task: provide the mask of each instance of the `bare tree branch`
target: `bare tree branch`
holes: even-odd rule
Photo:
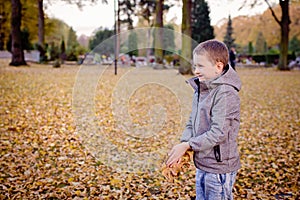
[[[269,2],[267,1],[269,0],[264,0],[267,4],[272,14],[272,15],[277,23],[281,26],[281,20],[280,22],[276,15]]]
[[[239,11],[245,6],[246,2],[245,0],[242,5],[238,8],[238,12]]]

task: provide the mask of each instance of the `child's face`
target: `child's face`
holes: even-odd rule
[[[206,81],[211,80],[219,76],[222,72],[224,65],[224,64],[220,62],[212,63],[205,54],[199,54],[201,55],[194,54],[193,60],[194,66],[194,74],[198,77],[200,81]]]

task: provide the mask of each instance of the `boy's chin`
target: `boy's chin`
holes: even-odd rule
[[[202,76],[197,76],[198,80],[201,81],[205,81],[205,78]]]
[[[218,77],[217,75],[217,77],[209,78],[202,77],[198,77],[199,81],[204,82],[208,82],[212,81]]]

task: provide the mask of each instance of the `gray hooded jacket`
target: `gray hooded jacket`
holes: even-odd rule
[[[236,72],[230,66],[222,75],[211,81],[201,81],[197,78],[193,78],[187,81],[195,89],[192,106],[192,111],[181,138],[181,142],[188,142],[194,153],[194,162],[196,167],[204,171],[218,174],[231,172],[240,169],[240,160],[236,141],[239,129],[240,119],[240,99],[238,93],[241,88],[241,82]]]

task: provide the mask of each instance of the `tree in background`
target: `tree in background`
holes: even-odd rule
[[[49,56],[49,60],[51,61],[58,60],[60,54],[60,50],[58,46],[53,42],[51,42],[48,48],[50,58]]]
[[[42,62],[46,61],[45,52],[46,54],[45,44],[44,46],[45,40],[45,24],[44,26],[45,19],[43,5],[43,0],[38,0],[38,19],[38,49],[40,53],[40,62]]]
[[[166,5],[165,1],[159,2],[159,1],[139,0],[137,5],[139,5],[137,14],[136,15],[143,17],[148,23],[148,26],[151,27],[155,26],[156,27],[163,28],[163,12],[167,10],[172,6],[167,4]],[[162,59],[163,54],[164,53],[159,50],[158,49],[156,53],[160,56],[161,56],[160,59]],[[147,57],[149,57],[151,53],[151,49],[148,49],[147,53]],[[148,34],[148,38],[150,38],[151,32],[149,28]],[[163,38],[164,38],[164,34],[160,33],[162,37]],[[148,46],[150,46],[150,40],[147,42],[149,42]],[[161,17],[161,22],[156,20],[160,20]],[[155,40],[154,42],[154,46],[155,46]],[[160,41],[163,42],[163,39]],[[156,43],[156,44],[161,45],[157,43]],[[163,32],[163,31],[164,30],[160,31]],[[155,39],[155,34],[154,37]]]
[[[153,22],[152,20],[154,12],[155,14],[156,1],[143,0],[139,0],[138,6],[139,5],[140,12],[137,13],[137,14],[142,16],[143,18],[147,20],[149,26],[153,26]]]
[[[10,1],[8,0],[2,0],[0,3],[0,50],[4,50],[4,49],[6,45],[6,38],[10,35],[8,26],[9,22],[9,17],[11,8],[9,8]]]
[[[77,47],[78,45],[77,37],[76,33],[73,29],[72,27],[70,28],[69,29],[68,35],[67,46],[67,50],[73,48],[73,47]]]
[[[138,49],[137,51],[138,45],[138,40],[136,32],[130,32],[128,40],[128,50],[131,50],[127,53],[132,57],[133,56],[137,56],[138,54]]]
[[[154,52],[156,60],[156,63],[161,64],[163,63],[163,8],[164,0],[158,0],[156,5],[155,14],[156,12],[155,22],[154,26],[158,28],[158,29],[155,30],[154,43]]]
[[[135,14],[136,0],[118,0],[118,22],[122,24],[123,23],[129,24],[128,25],[128,29],[133,29],[133,18]],[[118,29],[120,28],[119,26]],[[119,30],[118,33],[120,32]]]
[[[21,13],[21,19],[22,21],[20,22],[21,26],[20,28],[22,37],[23,37],[27,34],[26,32],[30,33],[29,34],[28,41],[30,44],[34,44],[36,42],[37,38],[37,29],[38,31],[37,22],[37,18],[38,14],[37,10],[36,1],[34,0],[27,0],[25,1],[21,1],[22,6]],[[7,47],[11,48],[11,10],[12,12],[11,0],[1,0],[0,3],[0,44],[0,49],[2,50],[7,49],[8,51]],[[29,49],[31,48],[27,48],[23,46],[23,49]]]
[[[106,28],[105,29],[101,28],[100,28],[93,37],[93,38],[90,39],[89,44],[89,49],[92,49],[90,50],[95,51],[101,54],[106,54],[104,55],[108,56],[114,52],[114,43],[112,42],[108,42],[101,46],[101,49],[96,48],[99,46],[97,45],[99,45],[107,39],[114,35],[114,31]]]
[[[77,61],[77,52],[76,50],[79,45],[78,41],[77,40],[76,32],[74,31],[72,27],[69,30],[68,38],[67,43],[67,51],[66,49],[67,60],[73,61]]]
[[[300,55],[300,39],[299,41],[295,35],[290,41],[289,44],[289,50],[292,51],[292,52]]]
[[[182,9],[182,24],[181,28],[182,36],[182,42],[181,51],[180,62],[179,73],[184,74],[188,74],[192,73],[191,62],[190,64],[192,57],[192,51],[191,28],[191,15],[192,1],[190,0],[182,0],[183,4]]]
[[[42,62],[44,58],[45,60],[45,56],[44,56],[46,51],[44,46],[45,28],[45,23],[44,8],[44,4],[43,0],[37,0],[38,4],[38,43],[38,49],[40,52],[40,58]],[[94,3],[98,1],[96,0],[92,0],[88,1],[80,0],[73,1],[67,0],[62,0],[64,1],[71,4],[75,4],[79,7],[77,8],[82,8],[85,4],[85,3],[89,2]],[[107,3],[107,0],[102,0],[102,3]],[[72,53],[72,58],[75,54]],[[50,3],[50,0],[49,1]]]
[[[155,15],[156,15],[158,10],[156,9],[159,2],[158,0],[135,0],[139,3],[135,4],[138,5],[137,11],[136,14],[135,12],[136,16],[140,16],[144,18],[148,23],[148,26],[152,27],[155,23]],[[162,11],[168,11],[173,5],[168,2],[167,1],[167,4],[165,0],[162,3]]]
[[[281,19],[279,20],[274,11],[273,8],[268,0],[264,0],[267,4],[275,21],[277,22],[280,27],[281,36],[280,41],[280,52],[278,68],[280,70],[291,70],[288,66],[288,55],[289,35],[289,26],[291,22],[289,12],[289,7],[290,1],[288,0],[279,0],[279,4],[281,9]],[[253,7],[259,3],[259,1],[255,0],[248,1],[244,0],[244,5],[242,6],[243,8],[246,4],[250,4],[252,8]]]
[[[229,50],[232,47],[234,47],[234,43],[235,39],[232,37],[233,33],[233,29],[232,24],[231,16],[229,15],[227,26],[226,33],[224,37],[223,43],[224,42],[227,46]]]
[[[252,55],[254,51],[252,42],[250,41],[248,44],[248,54],[251,55]]]
[[[69,30],[71,27],[69,26],[64,22],[58,19],[53,18],[53,19],[46,18],[45,33],[45,44],[53,42],[56,44],[54,45],[60,46],[63,39],[65,41],[65,45],[66,45],[66,41],[68,41]]]
[[[66,49],[64,40],[63,38],[60,46],[60,58],[62,63],[64,63],[64,62],[66,59]]]
[[[12,59],[9,65],[14,66],[27,65],[24,58],[24,54],[22,46],[21,37],[21,29],[20,31],[21,23],[21,16],[22,18],[21,12],[22,6],[20,0],[11,0],[12,11],[11,14],[11,28],[12,46],[11,51],[12,55]]]
[[[118,7],[117,14],[116,34],[116,38],[115,51],[116,56],[118,57],[120,49],[120,39],[119,35],[121,31],[121,24],[127,24],[128,30],[133,29],[133,19],[132,19],[135,14],[136,0],[117,0]],[[128,42],[132,45],[134,42],[135,41],[130,41]],[[130,54],[136,54],[136,52],[130,52]],[[129,36],[129,40],[133,38]]]
[[[164,51],[164,55],[169,54],[170,54],[174,53],[175,47],[175,37],[174,32],[168,32],[168,34],[165,34],[163,38],[163,45],[165,50]],[[174,28],[172,24],[168,24],[164,26],[165,29],[169,29],[174,30]]]
[[[262,32],[259,32],[257,36],[256,43],[255,47],[257,55],[258,54],[262,54],[266,53],[265,47],[266,41],[264,37]]]
[[[29,30],[26,28],[25,28],[21,31],[21,35],[22,45],[23,50],[31,50],[33,49],[32,44],[31,44],[29,39],[30,35]]]
[[[279,3],[282,11],[281,20],[278,19],[274,11],[267,0],[264,1],[268,4],[268,5],[273,17],[274,17],[275,21],[279,24],[281,31],[280,50],[279,64],[278,67],[281,70],[289,70],[288,63],[287,64],[288,53],[289,33],[289,24],[291,23],[289,15],[289,0],[279,0]]]
[[[214,37],[214,30],[210,23],[210,19],[209,15],[210,13],[208,5],[206,1],[204,0],[193,0],[192,11],[191,23],[192,31],[192,36],[193,40],[197,41],[197,43],[200,43],[207,40],[215,38]],[[193,49],[195,48],[194,46]]]
[[[22,49],[25,50],[32,50],[32,46],[29,39],[29,35],[30,35],[29,31],[25,28],[25,29],[21,31],[21,41]],[[12,52],[12,38],[10,33],[9,37],[6,47],[6,49],[10,52]]]
[[[42,1],[27,0],[29,1],[22,1],[22,10],[21,8],[22,23],[18,21],[18,23],[23,31],[28,30],[29,36],[29,42],[38,44],[34,47],[40,51],[46,51],[48,46],[45,42],[38,42],[40,41],[47,40],[46,42],[50,43],[55,40],[55,45],[59,46],[61,41],[61,37],[63,36],[67,39],[68,32],[65,28],[69,26],[62,22],[63,26],[58,27],[56,21],[61,22],[62,21],[49,19],[44,17],[44,19],[47,22],[41,23],[45,25],[37,27],[39,17],[38,16],[38,10],[37,1],[41,6]],[[1,21],[0,32],[5,33],[1,35],[1,39],[2,43],[6,43],[5,47],[10,48],[9,38],[9,34],[5,34],[13,28],[10,27],[17,28],[7,22],[12,20],[10,20],[10,16],[7,15],[6,10],[12,10],[12,2],[8,0],[0,1],[0,11],[2,11],[0,14]],[[22,46],[23,50],[29,48],[23,45],[25,39],[21,39],[22,41]],[[46,28],[45,29],[43,35],[38,29],[42,27]],[[42,43],[45,43],[44,48],[40,48],[40,47]],[[22,31],[21,36],[22,37],[24,36]],[[43,60],[47,60],[45,56]],[[43,56],[44,52],[42,52]]]

